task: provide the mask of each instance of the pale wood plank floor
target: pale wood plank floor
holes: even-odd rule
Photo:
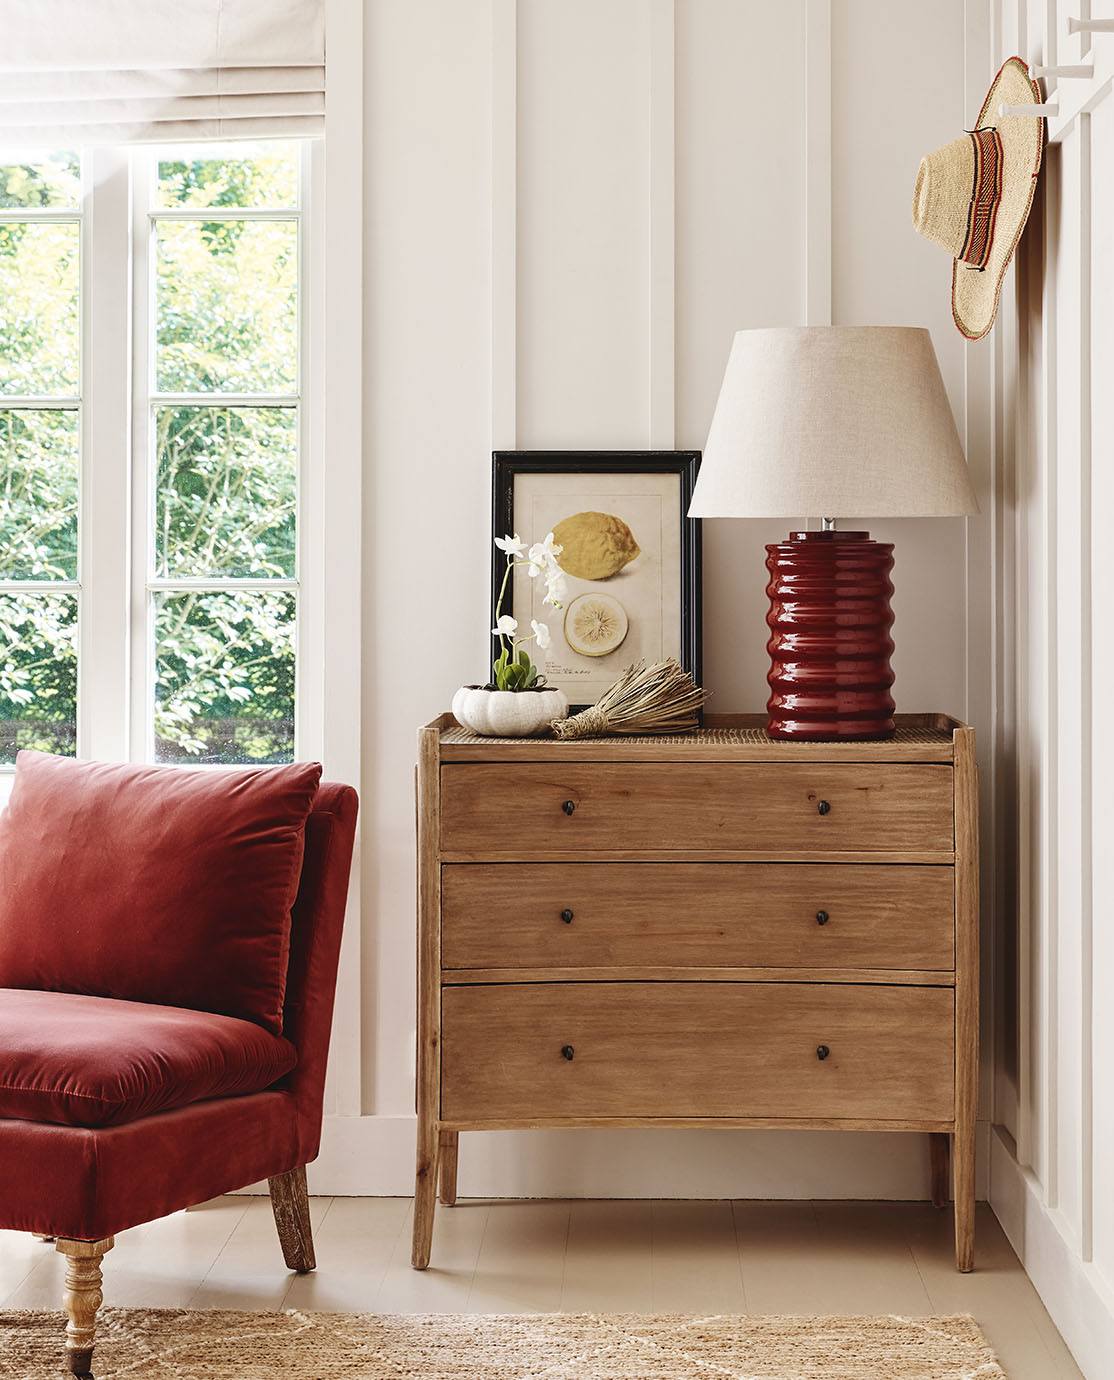
[[[997,1349],[1011,1380],[1078,1380],[1080,1374],[989,1209],[980,1206],[977,1271],[961,1277],[951,1267],[951,1215],[923,1205],[830,1202],[470,1201],[438,1211],[432,1267],[422,1275],[409,1269],[409,1199],[319,1198],[311,1200],[319,1267],[312,1276],[294,1277],[283,1266],[267,1198],[227,1197],[121,1235],[106,1263],[106,1301],[114,1305],[261,1309],[296,1308],[397,1312],[635,1311],[909,1314],[971,1312]],[[53,1248],[21,1233],[0,1232],[0,1308],[58,1308],[63,1262]]]

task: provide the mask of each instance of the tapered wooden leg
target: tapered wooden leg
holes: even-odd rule
[[[956,1269],[963,1273],[973,1270],[975,1221],[975,1155],[979,1073],[978,1060],[979,1026],[979,888],[978,786],[973,729],[961,728],[953,733],[954,769],[956,969],[955,1006],[955,1111],[952,1150]]]
[[[315,1270],[316,1264],[312,1236],[305,1167],[303,1166],[268,1180],[271,1203],[284,1259],[288,1268],[302,1274]]]
[[[459,1132],[441,1130],[439,1140],[440,1172],[440,1202],[446,1206],[455,1206],[457,1198],[457,1177]]]
[[[67,1257],[63,1303],[67,1315],[66,1340],[66,1358],[70,1372],[76,1376],[91,1376],[92,1357],[95,1340],[96,1316],[103,1300],[101,1262],[105,1253],[113,1247],[114,1239],[110,1237],[96,1241],[84,1241],[60,1238],[55,1243],[57,1251]]]
[[[958,1130],[952,1138],[952,1151],[954,1182],[955,1250],[956,1269],[964,1273],[973,1271],[975,1227],[975,1133],[973,1124],[962,1132]]]
[[[931,1187],[931,1200],[934,1207],[939,1208],[946,1207],[950,1198],[950,1175],[949,1154],[950,1136],[946,1133],[929,1133]]]
[[[411,1267],[420,1271],[427,1268],[430,1257],[437,1191],[439,1135],[436,1122],[419,1115],[418,1126]]]

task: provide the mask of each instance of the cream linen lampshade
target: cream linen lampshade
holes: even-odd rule
[[[735,335],[689,511],[696,517],[889,516],[948,516],[979,511],[928,330],[890,326],[778,328],[740,331]]]
[[[773,738],[807,740],[882,739],[895,732],[891,636],[893,544],[870,540],[868,532],[834,530],[839,516],[950,516],[977,512],[977,502],[928,331],[904,327],[819,327],[739,331],[734,339],[689,511],[692,517],[824,517],[823,531],[799,531],[766,548],[770,669],[767,731]]]

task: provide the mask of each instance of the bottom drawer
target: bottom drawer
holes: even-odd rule
[[[754,983],[551,983],[447,987],[442,994],[442,1117],[449,1121],[563,1118],[742,1117],[949,1121],[953,1115],[954,997],[950,988]]]

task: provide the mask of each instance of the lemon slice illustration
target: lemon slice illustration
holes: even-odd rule
[[[607,594],[585,593],[573,598],[567,609],[564,621],[564,636],[570,648],[581,655],[599,657],[614,651],[623,643],[628,631],[628,616],[618,600]]]
[[[567,574],[587,580],[604,580],[613,577],[640,554],[640,548],[629,526],[616,515],[587,510],[564,519],[554,527],[554,540],[563,547],[558,563]]]

